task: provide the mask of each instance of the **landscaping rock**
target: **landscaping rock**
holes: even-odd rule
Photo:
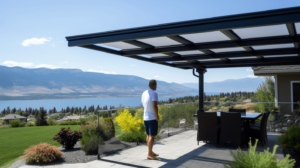
[[[294,124],[296,122],[293,120],[288,120],[287,122],[287,126],[290,126]]]
[[[289,127],[282,127],[282,130],[286,131],[288,128]]]
[[[287,123],[283,123],[283,126],[286,127],[288,126]]]
[[[285,114],[284,117],[291,117],[293,116],[289,114]]]
[[[300,125],[300,119],[299,117],[296,121],[295,119],[295,125]]]
[[[283,133],[284,131],[284,130],[280,128],[276,128],[278,129],[275,129],[275,132],[279,133]]]

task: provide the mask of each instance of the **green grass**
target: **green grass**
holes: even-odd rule
[[[0,168],[7,167],[17,161],[19,157],[23,155],[24,150],[33,145],[36,145],[42,142],[45,142],[49,144],[54,145],[58,147],[61,146],[58,142],[50,140],[59,132],[60,128],[66,127],[64,128],[70,127],[71,131],[80,129],[80,125],[60,125],[58,126],[50,126],[28,127],[22,127],[14,128],[0,129]],[[121,127],[115,124],[115,135],[121,134]]]
[[[24,150],[33,145],[36,145],[42,142],[45,142],[49,144],[54,145],[58,147],[61,146],[58,142],[50,140],[59,132],[59,130],[63,127],[70,127],[72,131],[73,130],[78,130],[80,129],[80,125],[70,125],[66,126],[50,126],[28,127],[23,127],[3,129],[0,129],[0,166],[3,167],[13,163],[12,161],[16,160],[19,157],[23,155]]]

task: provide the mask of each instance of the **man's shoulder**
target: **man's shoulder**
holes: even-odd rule
[[[148,94],[148,90],[146,90],[141,94],[143,95]]]

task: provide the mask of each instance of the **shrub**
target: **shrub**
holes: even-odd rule
[[[71,131],[71,130],[68,126],[68,129],[62,128],[61,128],[60,132],[56,135],[55,136],[52,140],[55,140],[61,144],[66,149],[70,149],[74,148],[75,145],[80,138],[82,138],[81,134],[83,134],[79,131]]]
[[[280,136],[282,137],[277,137],[277,138],[281,145],[281,148],[285,150],[291,151],[300,152],[300,125],[297,126],[293,125],[285,132],[286,133]]]
[[[141,142],[145,142],[146,140],[146,134],[144,135],[135,136],[131,134],[125,134],[118,137],[118,139],[122,140],[120,141],[133,142],[137,142],[135,141]]]
[[[291,159],[289,159],[290,155],[287,155],[282,161],[276,160],[276,150],[278,146],[276,145],[274,146],[273,151],[272,153],[269,152],[269,148],[263,152],[259,153],[256,153],[256,148],[258,140],[256,140],[255,146],[251,146],[251,140],[249,143],[249,153],[243,153],[241,149],[240,148],[237,150],[237,154],[234,154],[231,150],[230,153],[231,155],[234,159],[234,161],[229,161],[229,167],[227,165],[223,165],[227,168],[230,168],[228,167],[234,168],[249,167],[253,167],[274,168],[291,168],[294,166],[295,160]]]
[[[34,121],[31,121],[27,122],[28,123],[24,126],[28,127],[35,126],[35,122]]]
[[[98,119],[97,115],[91,115],[86,118],[86,122],[91,122],[99,120]]]
[[[56,147],[46,143],[40,143],[40,144],[32,146],[31,146],[27,149],[24,152],[25,155],[20,157],[21,158],[25,158],[26,163],[30,164],[39,163],[46,163],[61,159],[61,156],[65,153],[63,153]]]
[[[131,134],[133,138],[134,136],[138,142],[138,137],[145,136],[146,134],[144,126],[144,123],[142,119],[138,117],[138,115],[136,112],[134,117],[130,114],[128,109],[126,109],[122,112],[120,112],[120,113],[116,118],[117,123],[118,121],[118,125],[123,129],[121,130],[127,134]]]
[[[83,150],[88,154],[90,154],[97,153],[98,149],[98,144],[103,142],[104,141],[109,139],[114,136],[115,132],[112,120],[110,120],[108,119],[106,123],[99,123],[99,128],[97,122],[92,122],[91,124],[87,125],[81,125],[80,131],[82,132],[82,137],[81,141],[82,149]],[[99,138],[99,143],[97,143],[98,139],[98,134],[99,132],[100,140]]]
[[[81,149],[85,151],[87,155],[88,154],[97,154],[98,152],[98,145],[103,142],[102,138],[100,136],[99,143],[98,142],[97,144],[98,138],[91,138],[88,142],[83,145]]]
[[[6,125],[6,122],[4,120],[0,120],[0,125]]]
[[[51,126],[54,125],[56,125],[56,122],[52,119],[48,118],[47,120],[47,124]]]
[[[86,124],[87,122],[88,121],[84,118],[80,118],[79,121],[80,124]]]
[[[8,123],[10,123],[11,127],[20,127],[21,125],[21,123],[19,119],[14,119],[16,120],[12,120]]]
[[[26,125],[26,123],[25,122],[21,122],[20,125],[20,127],[25,127]]]

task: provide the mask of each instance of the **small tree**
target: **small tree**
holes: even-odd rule
[[[273,77],[265,77],[265,81],[261,84],[259,86],[256,91],[255,96],[253,100],[253,101],[262,102],[275,102],[275,95],[274,84],[274,80],[271,78]],[[256,111],[265,112],[270,111],[275,107],[275,103],[259,103],[255,105],[255,109]]]

